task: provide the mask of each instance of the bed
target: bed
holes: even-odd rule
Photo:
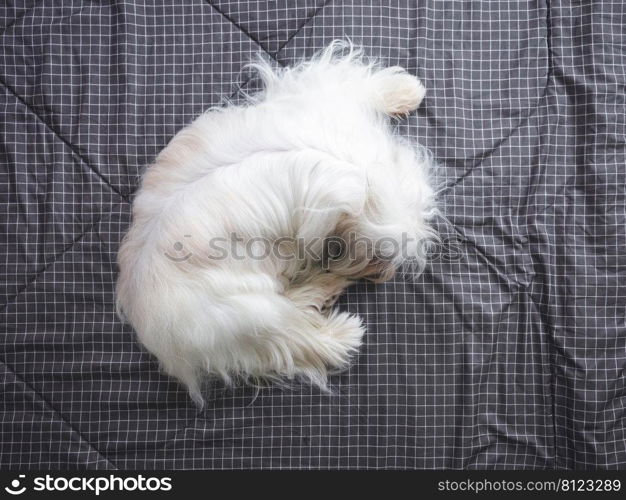
[[[0,5],[0,276],[0,466],[4,469],[425,469],[509,469],[622,468],[626,466],[626,11],[622,0],[455,1],[203,0],[115,1],[111,0],[8,1]],[[405,271],[386,284],[357,283],[340,298],[339,307],[362,315],[368,328],[364,345],[350,370],[331,377],[330,392],[296,384],[289,389],[211,386],[201,411],[177,382],[161,373],[156,360],[137,343],[133,330],[115,315],[116,252],[131,219],[131,205],[141,172],[175,133],[207,108],[237,102],[258,88],[258,79],[245,65],[259,54],[280,67],[309,56],[336,38],[349,38],[386,63],[401,65],[422,79],[429,92],[421,108],[396,126],[400,134],[429,148],[437,162],[436,179],[442,216],[435,223],[443,241],[421,276]]]

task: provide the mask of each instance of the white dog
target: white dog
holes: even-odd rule
[[[196,401],[202,404],[201,383],[203,375],[214,375],[229,383],[236,379],[277,380],[299,378],[325,388],[328,371],[345,368],[361,342],[364,330],[359,317],[330,309],[339,294],[354,278],[389,279],[407,256],[422,267],[425,258],[420,246],[434,235],[427,222],[434,212],[433,193],[429,180],[429,155],[393,135],[388,117],[404,115],[417,108],[426,92],[420,82],[400,67],[382,68],[345,43],[336,42],[310,61],[276,71],[264,62],[256,64],[265,88],[245,105],[210,110],[178,133],[145,173],[133,205],[133,223],[119,250],[118,311],[132,324],[145,347],[158,357],[165,371],[183,381]]]

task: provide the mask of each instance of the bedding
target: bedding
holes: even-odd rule
[[[361,0],[161,0],[154,2],[122,0],[9,0],[0,4],[0,268],[0,468],[7,469],[409,468],[521,469],[626,467],[626,13],[621,0],[508,0],[372,2]],[[368,326],[364,344],[349,371],[332,376],[330,393],[306,386],[253,388],[212,385],[202,411],[193,404],[183,387],[160,372],[156,360],[137,344],[132,329],[117,318],[114,305],[117,248],[131,221],[131,205],[140,174],[175,133],[209,107],[238,101],[258,88],[258,80],[246,65],[259,54],[282,67],[309,56],[335,39],[348,37],[387,64],[401,65],[422,79],[428,91],[421,109],[396,125],[401,134],[428,147],[437,161],[436,175],[442,216],[435,221],[442,240],[420,277],[407,270],[386,284],[357,283],[340,298],[339,307],[359,314]]]

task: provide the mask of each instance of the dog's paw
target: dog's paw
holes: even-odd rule
[[[322,333],[326,339],[327,353],[327,364],[335,368],[343,368],[347,366],[350,360],[350,356],[357,351],[362,342],[362,338],[365,332],[361,319],[357,316],[344,312],[335,312],[329,316],[328,321],[324,328]]]
[[[419,79],[403,70],[396,67],[383,70],[376,75],[377,83],[377,90],[379,97],[381,110],[388,115],[399,116],[405,116],[410,112],[418,108],[424,98],[426,90]]]

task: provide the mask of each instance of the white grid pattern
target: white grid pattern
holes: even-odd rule
[[[597,2],[487,0],[474,2],[423,0],[385,2],[309,0],[281,1],[161,0],[157,2],[60,0],[52,2],[5,2],[0,8],[0,216],[2,227],[1,352],[0,467],[132,469],[231,468],[613,468],[626,466],[626,285],[624,281],[626,234],[626,112],[625,7],[620,0]],[[443,208],[449,220],[438,228],[461,244],[461,260],[433,262],[419,279],[400,276],[385,285],[360,284],[349,289],[338,305],[364,316],[368,329],[365,345],[351,370],[332,378],[334,396],[301,386],[290,391],[214,388],[200,414],[180,386],[160,373],[155,361],[134,342],[131,328],[121,325],[114,314],[115,258],[120,239],[130,221],[130,202],[140,171],[179,129],[208,107],[257,85],[242,68],[259,49],[284,66],[346,36],[363,44],[368,52],[421,76],[429,91],[422,108],[398,129],[429,147],[440,163]]]

